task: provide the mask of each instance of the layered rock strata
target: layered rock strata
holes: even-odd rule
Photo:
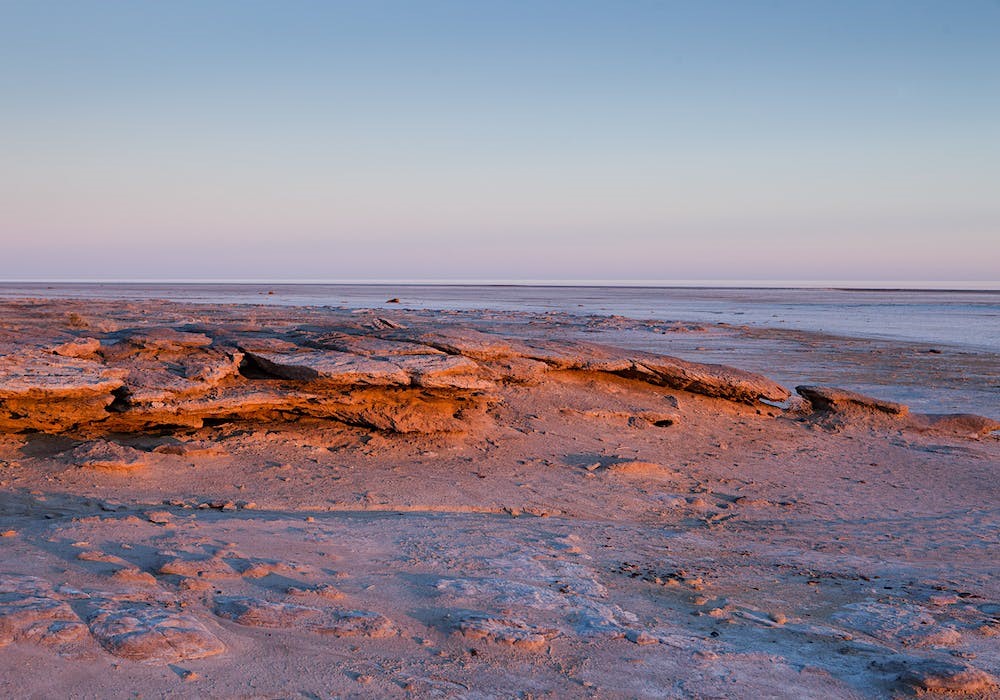
[[[206,422],[245,419],[277,421],[309,416],[399,433],[457,431],[474,427],[495,400],[501,384],[538,384],[548,373],[573,371],[618,376],[661,387],[745,403],[786,400],[789,391],[765,377],[726,366],[689,362],[670,357],[581,343],[559,343],[513,339],[466,329],[408,329],[384,322],[373,327],[296,328],[282,333],[240,333],[224,326],[194,332],[169,328],[127,329],[98,338],[77,338],[46,347],[19,348],[0,356],[0,430],[90,433],[127,432],[168,427],[202,427]]]

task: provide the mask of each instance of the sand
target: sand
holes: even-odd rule
[[[845,387],[792,390],[757,373],[652,355],[626,339],[636,328],[526,314],[205,306],[193,304],[20,300],[0,306],[0,695],[7,697],[679,697],[887,698],[946,693],[1000,698],[999,425],[988,417],[930,417]],[[711,342],[719,328],[669,324],[656,331]]]

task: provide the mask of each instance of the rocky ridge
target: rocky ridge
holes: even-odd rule
[[[0,429],[9,431],[76,432],[87,434],[139,431],[167,427],[201,427],[205,422],[244,419],[279,421],[309,416],[398,433],[456,432],[472,428],[496,399],[499,385],[539,383],[548,373],[573,371],[618,376],[658,386],[744,403],[785,400],[790,392],[766,377],[726,366],[695,363],[674,358],[585,343],[529,341],[466,329],[403,327],[397,321],[363,325],[348,318],[324,327],[297,327],[281,332],[240,332],[225,324],[196,330],[161,327],[128,328],[96,338],[87,336],[39,347],[0,350]]]
[[[461,432],[475,429],[499,401],[503,386],[540,384],[554,373],[578,373],[627,379],[673,392],[680,391],[748,405],[764,401],[779,406],[790,398],[789,390],[764,376],[724,365],[693,362],[668,356],[585,342],[502,335],[452,323],[407,317],[390,319],[368,314],[328,311],[322,323],[292,323],[277,327],[244,323],[234,311],[207,323],[144,324],[137,317],[109,328],[62,329],[49,327],[29,345],[0,341],[0,430],[79,434],[85,436],[178,428],[199,428],[208,423],[239,420],[282,422],[310,416],[395,433]],[[894,421],[904,428],[981,435],[1000,427],[996,421],[976,416],[924,416],[910,413],[905,406],[830,387],[802,386],[797,389],[810,413],[843,421],[865,416]]]

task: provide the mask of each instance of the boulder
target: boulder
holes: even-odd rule
[[[723,365],[695,363],[664,356],[642,356],[637,359],[635,371],[649,370],[653,376],[650,383],[698,394],[751,404],[763,399],[779,402],[789,399],[790,393],[786,388],[762,375]]]

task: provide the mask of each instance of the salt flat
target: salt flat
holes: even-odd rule
[[[895,697],[942,692],[996,698],[1000,663],[998,416],[928,416],[897,404],[822,387],[798,392],[758,373],[648,352],[641,334],[655,332],[689,347],[732,336],[732,327],[568,318],[506,312],[369,310],[37,299],[5,301],[0,316],[0,547],[0,693],[6,696],[419,697]],[[780,369],[788,335],[774,342],[773,364]]]

